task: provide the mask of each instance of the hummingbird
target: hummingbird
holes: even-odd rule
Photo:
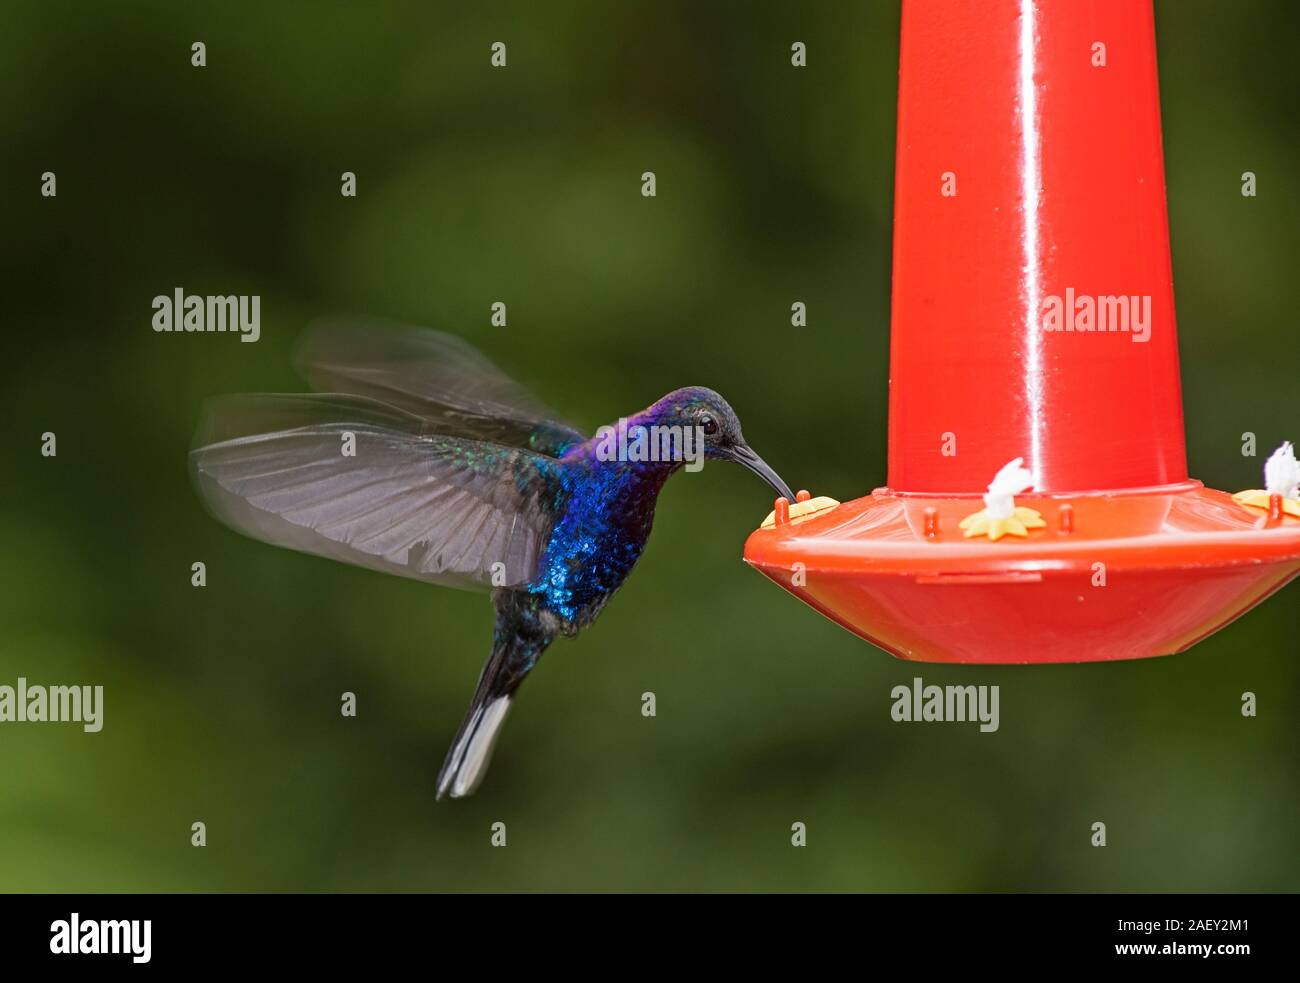
[[[437,798],[468,796],[480,785],[515,694],[553,640],[589,627],[628,577],[649,540],[659,493],[672,473],[706,459],[740,463],[789,500],[790,487],[746,444],[737,415],[720,394],[698,385],[674,390],[644,409],[590,436],[562,421],[467,341],[430,329],[361,321],[319,321],[302,336],[293,359],[313,393],[223,396],[206,402],[190,455],[191,473],[199,495],[214,515],[232,529],[261,541],[439,585],[489,592],[496,615],[491,647],[469,706],[437,778]],[[680,444],[655,438],[682,435]]]

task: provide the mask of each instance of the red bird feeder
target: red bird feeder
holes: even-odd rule
[[[891,340],[889,486],[845,505],[826,499],[779,500],[773,516],[746,543],[745,560],[835,622],[903,659],[970,663],[1046,663],[1138,658],[1182,651],[1253,607],[1300,572],[1300,522],[1278,507],[1250,509],[1188,477],[1185,458],[1151,5],[1133,0],[1075,3],[1026,0],[904,0],[902,19]],[[1004,467],[1020,457],[1028,474]]]

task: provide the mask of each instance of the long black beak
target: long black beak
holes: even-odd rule
[[[772,468],[763,461],[760,456],[747,445],[742,444],[734,448],[731,455],[733,461],[742,465],[760,477],[772,487],[781,496],[793,502],[795,497],[787,485]]]

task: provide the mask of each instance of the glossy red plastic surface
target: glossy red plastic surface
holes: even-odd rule
[[[856,634],[903,658],[946,662],[1037,663],[1137,658],[1179,652],[1245,612],[1300,573],[1300,521],[1244,507],[1188,478],[1185,461],[1151,6],[1141,0],[904,0],[897,157],[888,490],[794,519],[779,501],[774,526],[751,534],[744,558],[781,586]],[[983,506],[980,495],[999,468],[1021,456],[1037,478],[1033,493],[1015,500],[1042,513],[1046,525],[1022,538],[964,538],[957,523]],[[1046,331],[1043,302],[1072,295],[1097,300],[1122,295],[1150,305],[1148,320],[1113,331]],[[1255,472],[1243,475],[1242,487],[1259,485]]]
[[[888,484],[902,491],[940,493],[982,491],[998,467],[1022,455],[1043,492],[1064,492],[1160,485],[1187,478],[1182,419],[1151,4],[1136,0],[1035,3],[1027,0],[908,0],[903,5],[895,201]],[[1043,300],[1074,296],[1150,298],[1149,340],[1137,343],[1135,332],[1047,332],[1042,329]],[[1094,66],[1093,44],[1104,44],[1105,67]]]
[[[841,625],[901,658],[946,662],[1025,663],[1093,661],[1144,657],[1181,651],[1251,608],[1300,573],[1300,519],[1270,519],[1267,513],[1237,506],[1228,494],[1190,483],[1177,491],[1061,498],[1025,496],[1016,500],[1041,511],[1047,527],[1023,539],[964,539],[957,523],[982,505],[979,499],[897,496],[884,489],[839,507],[754,532],[746,545],[746,559],[781,586]]]

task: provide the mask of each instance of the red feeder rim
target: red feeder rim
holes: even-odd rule
[[[1278,512],[1248,508],[1188,477],[1186,468],[1151,5],[1133,0],[1054,4],[1043,0],[904,0],[900,64],[891,345],[889,487],[844,505],[791,516],[802,507],[778,504],[775,520],[749,536],[744,559],[829,618],[899,657],[925,661],[1000,663],[1072,662],[1144,657],[1179,652],[1241,615],[1300,572],[1300,521]],[[1023,458],[1034,483],[1014,504],[1035,509],[1043,522],[1006,538],[967,537],[958,524],[980,508],[989,479],[1014,458]]]

